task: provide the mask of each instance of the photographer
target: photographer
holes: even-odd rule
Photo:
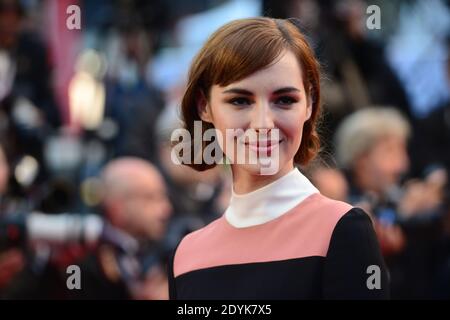
[[[60,214],[52,215],[33,212],[3,217],[0,221],[0,267],[0,297],[4,299],[128,299],[165,299],[167,295],[167,281],[164,270],[164,259],[169,250],[163,240],[171,213],[171,206],[167,199],[164,182],[158,171],[146,161],[136,158],[121,158],[108,163],[101,176],[103,196],[102,206],[104,217],[91,214]],[[66,283],[67,277],[66,269],[70,265],[78,265],[81,271],[81,290],[69,290]]]

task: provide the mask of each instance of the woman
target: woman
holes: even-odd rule
[[[324,197],[294,165],[307,165],[319,150],[319,139],[316,130],[320,109],[319,65],[295,19],[252,18],[234,21],[222,27],[212,35],[193,62],[189,75],[188,84],[182,103],[182,114],[187,130],[194,135],[195,121],[202,121],[202,131],[212,128],[221,134],[218,143],[227,159],[236,159],[237,147],[244,146],[245,161],[230,161],[233,179],[232,195],[229,206],[221,217],[205,227],[186,236],[179,244],[169,267],[169,290],[171,299],[336,299],[351,298],[376,299],[388,297],[387,273],[369,217],[361,209]],[[215,165],[203,160],[188,164],[201,172]],[[264,170],[268,161],[277,164],[275,171],[268,174]],[[190,159],[198,160],[198,148],[194,149]],[[231,129],[241,133],[235,136],[224,133]],[[248,161],[256,153],[257,162]],[[246,135],[247,131],[258,133]]]

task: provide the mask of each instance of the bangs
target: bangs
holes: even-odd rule
[[[281,54],[288,46],[281,33],[277,32],[276,28],[272,29],[267,28],[267,21],[261,21],[261,25],[254,23],[246,25],[237,30],[225,30],[229,33],[223,36],[220,43],[212,43],[211,47],[215,48],[214,53],[210,55],[209,63],[205,67],[204,74],[204,79],[209,79],[208,83],[202,82],[205,84],[205,88],[209,88],[213,85],[225,86],[237,81],[241,80],[262,69],[266,68],[275,63],[281,58]],[[214,42],[214,35],[212,41]]]

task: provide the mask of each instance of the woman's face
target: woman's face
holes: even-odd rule
[[[263,168],[268,166],[266,161],[268,158],[272,161],[270,165],[276,171],[267,174],[286,173],[293,168],[293,159],[301,144],[304,123],[310,118],[312,109],[311,100],[307,98],[302,78],[301,66],[293,53],[289,51],[285,51],[277,62],[239,81],[223,87],[218,85],[212,86],[209,101],[199,109],[202,120],[213,123],[216,131],[220,131],[223,139],[218,141],[228,159],[234,159],[233,169],[242,169],[252,174],[265,174]],[[227,134],[227,129],[236,129],[237,137]],[[239,161],[239,153],[245,150],[245,162]],[[257,161],[253,161],[256,157]]]

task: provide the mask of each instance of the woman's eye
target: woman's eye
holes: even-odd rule
[[[279,105],[288,106],[293,104],[297,102],[297,100],[291,97],[287,96],[283,97],[281,97],[276,100],[276,104]]]
[[[248,98],[244,98],[240,97],[241,98],[235,98],[230,100],[230,103],[237,106],[246,106],[251,104],[251,102]]]

